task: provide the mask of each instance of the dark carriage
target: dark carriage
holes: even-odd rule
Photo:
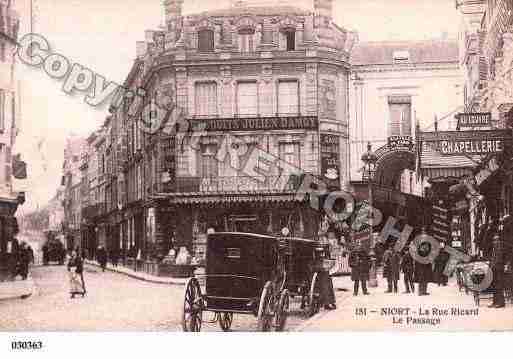
[[[283,288],[284,276],[284,264],[282,250],[282,240],[275,237],[245,233],[213,233],[208,235],[206,255],[206,273],[204,277],[204,293],[200,284],[201,277],[194,277],[189,279],[185,287],[182,317],[182,327],[184,331],[200,331],[203,319],[202,315],[203,311],[215,312],[215,319],[225,331],[230,329],[234,313],[254,315],[257,319],[259,330],[266,331],[273,329],[280,331],[284,329],[289,303],[288,289]]]
[[[284,247],[285,271],[283,288],[287,289],[291,297],[299,296],[301,300],[301,308],[306,316],[309,317],[317,313],[320,309],[322,290],[321,284],[322,276],[329,275],[327,269],[334,262],[328,259],[329,255],[328,245],[321,245],[318,241],[299,238],[283,238],[282,243]]]

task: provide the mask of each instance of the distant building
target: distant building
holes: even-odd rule
[[[10,270],[9,266],[12,266],[12,257],[17,247],[17,243],[14,237],[18,230],[18,226],[14,216],[18,206],[24,202],[25,198],[24,193],[15,193],[12,184],[13,174],[21,178],[23,174],[18,172],[19,158],[14,156],[16,160],[13,165],[13,160],[15,141],[18,133],[20,117],[19,108],[18,78],[16,72],[16,57],[12,55],[16,49],[19,25],[19,16],[15,9],[15,1],[0,0],[0,7],[0,280],[4,279]]]
[[[458,42],[454,40],[425,40],[423,41],[396,41],[364,42],[356,45],[352,54],[352,74],[350,86],[350,105],[351,181],[360,181],[363,175],[361,156],[367,149],[367,143],[371,142],[374,151],[384,151],[390,138],[396,136],[406,136],[414,139],[417,125],[422,130],[447,130],[456,128],[455,114],[463,110],[463,79],[459,64]],[[413,194],[422,195],[423,185],[414,172],[416,155],[413,150],[409,153],[393,154],[380,161],[374,181],[376,184]]]
[[[67,248],[73,248],[81,245],[81,240],[80,227],[82,220],[81,204],[82,200],[81,189],[82,174],[80,170],[80,164],[81,156],[86,146],[86,142],[83,138],[76,136],[71,136],[67,139],[64,151],[63,174],[62,183],[64,194],[63,209],[64,207],[64,217],[63,226]]]

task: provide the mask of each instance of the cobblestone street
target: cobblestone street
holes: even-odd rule
[[[29,299],[4,301],[0,301],[0,330],[5,331],[153,331],[181,331],[180,318],[180,307],[183,302],[183,286],[149,283],[110,272],[102,273],[97,267],[87,266],[84,274],[88,291],[85,298],[77,297],[73,299],[69,298],[66,266],[51,266],[47,267],[33,267],[32,276],[36,285],[36,291]],[[232,330],[237,331],[256,331],[256,318],[248,315],[235,315]],[[298,313],[299,303],[291,300],[291,313],[287,322],[286,330],[294,330],[304,323],[305,319]],[[206,324],[213,314],[206,312],[203,316],[203,331],[220,331],[218,324]]]

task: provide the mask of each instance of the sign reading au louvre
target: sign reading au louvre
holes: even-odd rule
[[[464,128],[485,127],[490,125],[491,119],[491,113],[458,113],[455,117],[458,121],[458,128]]]

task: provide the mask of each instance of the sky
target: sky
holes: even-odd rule
[[[144,40],[144,30],[157,29],[163,24],[164,14],[161,0],[33,0],[33,32],[43,35],[50,43],[51,51],[62,54],[72,63],[78,63],[104,76],[107,80],[122,83],[135,58],[136,41]],[[22,109],[21,132],[17,140],[16,149],[28,164],[28,179],[16,185],[27,192],[27,202],[17,210],[19,215],[45,205],[52,198],[60,184],[65,139],[70,135],[86,136],[100,126],[107,114],[107,107],[92,107],[84,103],[85,93],[79,92],[72,96],[62,92],[63,82],[49,77],[42,69],[19,63],[17,69],[19,75],[22,94]],[[339,25],[358,32],[360,41],[401,40],[416,40],[442,37],[444,33],[450,37],[456,38],[460,21],[453,0],[334,0],[334,20]],[[184,14],[230,6],[230,0],[185,0]],[[20,37],[30,32],[30,0],[16,0],[21,17]],[[312,9],[313,0],[279,0],[274,3],[287,4]],[[268,4],[274,0],[259,0]]]

